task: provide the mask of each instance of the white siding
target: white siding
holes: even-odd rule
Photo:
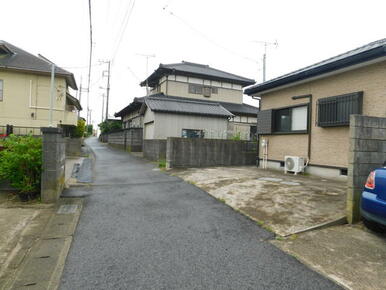
[[[209,117],[190,115],[169,114],[165,113],[155,113],[154,139],[165,139],[168,137],[181,137],[182,129],[189,129],[204,130],[205,134],[205,138],[222,139],[226,139],[227,135],[227,126],[228,122],[226,118]]]
[[[144,139],[154,139],[154,123],[149,123],[144,125]]]

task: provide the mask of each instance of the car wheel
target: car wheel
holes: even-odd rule
[[[386,227],[383,226],[375,222],[368,220],[364,218],[363,217],[363,222],[366,227],[372,231],[379,233],[386,233]]]

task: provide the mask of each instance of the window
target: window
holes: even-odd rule
[[[0,80],[0,101],[3,101],[3,80]]]
[[[198,94],[203,95],[207,97],[210,97],[212,93],[214,94],[218,94],[218,88],[216,87],[205,86],[196,84],[189,84],[188,90],[190,94]]]
[[[348,126],[351,113],[352,114],[362,114],[362,110],[363,92],[356,92],[353,93],[319,99],[317,103],[318,109],[317,111],[318,115],[318,126],[323,127],[344,126]]]
[[[204,138],[204,132],[203,130],[189,129],[182,129],[182,137],[185,138]]]
[[[190,84],[189,85],[189,93],[194,94],[202,94],[203,92],[203,87],[202,85]]]
[[[283,109],[275,110],[274,113],[274,131],[279,133],[280,132],[286,133],[287,132],[301,132],[307,130],[308,122],[308,106],[301,106],[297,107],[292,107]]]

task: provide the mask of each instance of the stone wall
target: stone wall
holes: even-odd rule
[[[41,180],[41,200],[46,203],[56,202],[59,198],[64,187],[65,179],[65,168],[66,146],[66,142],[62,135],[62,128],[42,128],[43,138],[42,156],[43,170]]]
[[[348,173],[347,206],[347,218],[350,223],[352,223],[360,220],[360,204],[361,194],[366,180],[370,172],[378,167],[382,167],[383,163],[386,159],[386,118],[372,117],[360,115],[351,115],[350,122],[350,147],[348,159],[349,160]]]
[[[209,139],[169,138],[167,140],[167,147],[166,160],[168,168],[183,167],[198,167],[221,166],[229,166],[252,165],[256,164],[257,152],[257,146],[256,142],[227,140]]]
[[[102,139],[110,145],[114,147],[122,149],[131,152],[142,152],[143,135],[142,137],[143,132],[143,128],[129,128],[125,129],[110,133],[104,135]]]
[[[82,138],[67,138],[69,137],[65,138],[66,146],[66,155],[69,156],[80,156],[81,154]]]
[[[143,157],[151,161],[165,160],[166,158],[166,148],[167,140],[155,139],[145,139],[147,140],[143,140]]]

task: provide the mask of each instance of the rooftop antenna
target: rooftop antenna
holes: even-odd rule
[[[253,41],[251,42],[262,44],[264,45],[263,63],[263,82],[267,81],[266,80],[266,60],[267,46],[274,46],[276,48],[278,47],[278,43],[276,39],[274,42],[260,41]]]
[[[137,53],[137,55],[141,56],[146,58],[146,96],[150,95],[149,94],[148,77],[148,62],[150,57],[156,57],[156,55],[154,54],[141,54]]]

